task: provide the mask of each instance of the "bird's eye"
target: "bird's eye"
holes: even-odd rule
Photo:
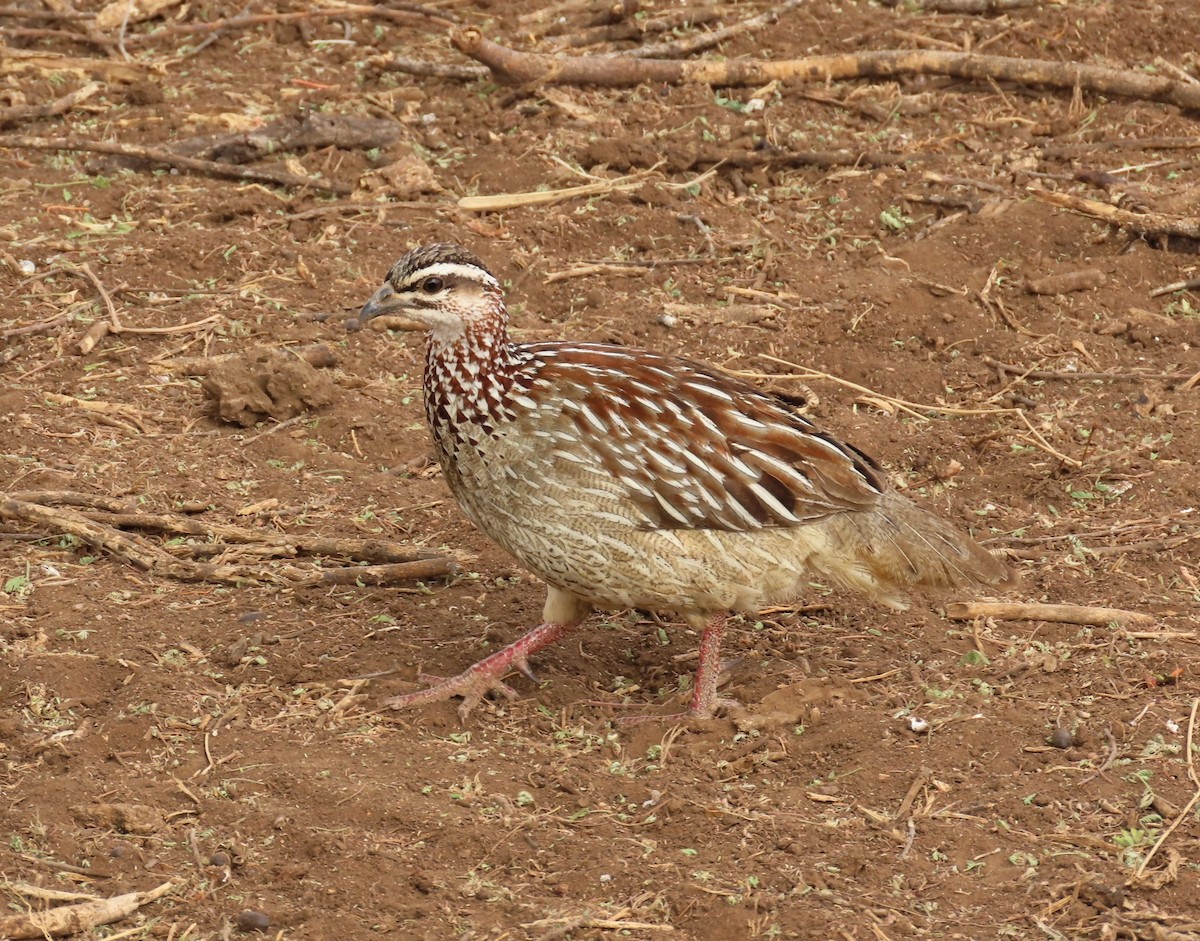
[[[421,289],[428,294],[435,294],[441,291],[444,287],[444,281],[441,277],[432,276],[424,279],[421,283]]]

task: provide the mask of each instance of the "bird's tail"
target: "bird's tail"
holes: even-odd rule
[[[952,587],[978,584],[1003,588],[1017,584],[1016,572],[951,524],[903,496],[888,491],[871,510],[842,514],[826,519],[822,525],[829,527],[830,544],[835,550],[825,569],[836,580],[862,590],[894,607],[905,608],[904,591],[907,587]]]

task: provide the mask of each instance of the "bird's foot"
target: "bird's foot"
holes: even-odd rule
[[[548,622],[540,625],[509,645],[474,664],[457,676],[446,678],[425,674],[419,676],[420,681],[432,684],[429,688],[387,699],[381,705],[393,709],[404,709],[418,705],[461,697],[463,701],[458,708],[459,719],[464,722],[477,704],[489,693],[495,691],[510,700],[517,698],[517,692],[502,680],[514,668],[534,682],[539,682],[528,664],[528,656],[557,640],[578,622],[557,623]]]
[[[496,691],[509,700],[515,699],[519,693],[501,679],[512,663],[504,663],[497,672],[488,661],[493,658],[488,658],[475,664],[457,676],[447,678],[423,673],[418,676],[419,681],[430,684],[428,688],[389,698],[382,703],[383,707],[399,710],[427,703],[444,701],[456,697],[462,697],[462,702],[457,709],[460,720],[465,722],[470,713],[489,692]]]

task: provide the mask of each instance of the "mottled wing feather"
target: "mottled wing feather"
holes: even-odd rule
[[[643,352],[632,358],[620,349],[601,345],[544,343],[521,348],[536,363],[536,375],[560,390],[574,389],[575,395],[563,395],[563,409],[602,468],[626,487],[629,499],[643,511],[647,528],[741,531],[800,525],[840,513],[873,508],[884,489],[877,465],[868,456],[823,432],[780,400],[699,364]]]

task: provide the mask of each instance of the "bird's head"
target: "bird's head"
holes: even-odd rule
[[[401,325],[413,329],[426,329],[445,342],[482,329],[502,327],[504,312],[502,291],[499,282],[476,256],[462,247],[441,242],[418,247],[408,252],[392,266],[383,284],[360,311],[359,320],[365,322],[383,315],[390,315],[409,322]]]

